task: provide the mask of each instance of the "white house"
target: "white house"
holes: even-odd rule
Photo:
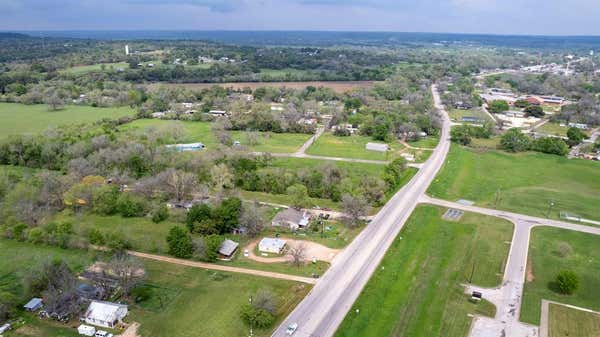
[[[374,143],[370,142],[366,144],[366,150],[382,152],[384,152],[388,151],[389,147],[388,144],[380,143]]]
[[[84,321],[89,324],[110,328],[114,328],[128,313],[128,306],[109,302],[93,301],[90,304],[83,317]]]
[[[222,110],[211,110],[210,109],[209,114],[215,117],[223,117],[227,115],[227,112]]]
[[[260,252],[279,254],[282,252],[285,247],[286,243],[286,241],[282,239],[276,238],[264,238],[259,242],[259,246],[258,248]]]

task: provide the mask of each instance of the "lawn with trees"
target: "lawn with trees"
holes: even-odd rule
[[[597,271],[600,267],[600,250],[593,248],[600,246],[600,236],[556,228],[539,227],[532,229],[529,249],[528,266],[528,276],[524,288],[520,319],[526,323],[539,324],[541,308],[541,300],[544,299],[572,305],[593,310],[600,311],[600,275]],[[564,287],[569,284],[572,278],[576,279],[577,287]]]
[[[469,199],[481,206],[502,209],[540,217],[558,218],[561,211],[567,212],[594,220],[600,220],[600,213],[595,205],[600,204],[600,197],[597,192],[600,188],[600,180],[596,179],[599,166],[596,162],[580,160],[570,160],[563,157],[531,152],[512,154],[494,150],[484,151],[453,145],[445,164],[427,192],[432,196],[448,200]]]
[[[148,275],[146,285],[150,290],[150,297],[134,306],[129,319],[141,323],[140,332],[142,336],[166,337],[171,336],[187,336],[192,330],[195,336],[227,337],[234,336],[242,336],[249,333],[249,327],[242,318],[242,313],[250,298],[258,299],[260,292],[270,292],[269,302],[274,314],[274,320],[265,328],[253,328],[255,336],[269,336],[272,328],[287,315],[310,290],[310,286],[292,282],[231,273],[227,273],[181,266],[149,261],[145,262]]]
[[[467,335],[472,319],[466,314],[478,314],[492,317],[495,313],[495,307],[486,301],[477,304],[470,302],[461,285],[470,281],[478,286],[493,287],[500,284],[509,247],[503,242],[511,240],[512,226],[509,222],[496,218],[467,213],[457,222],[450,222],[441,219],[445,209],[427,205],[417,207],[396,239],[334,336],[342,337],[359,336],[363,337],[376,336],[438,336],[463,337]]]

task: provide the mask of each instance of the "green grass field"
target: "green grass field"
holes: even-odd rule
[[[147,261],[148,283],[152,290],[153,296],[147,303],[142,302],[139,306],[134,306],[128,320],[141,323],[140,334],[144,336],[161,337],[219,337],[244,336],[250,331],[240,318],[239,310],[257,290],[264,288],[269,289],[276,294],[280,308],[277,317],[278,322],[283,319],[306,294],[310,290],[309,286],[286,281],[255,277],[240,274],[224,273]],[[271,332],[267,330],[254,329],[255,336],[268,336]]]
[[[565,126],[561,126],[559,123],[548,122],[536,129],[537,132],[544,133],[550,135],[555,135],[565,137],[568,129],[569,128]]]
[[[185,132],[184,136],[181,142],[187,143],[196,142],[201,142],[206,145],[208,150],[216,148],[219,145],[212,129],[212,124],[208,122],[190,121],[178,121],[154,119],[140,119],[128,124],[121,126],[121,130],[126,131],[133,132],[141,135],[150,128],[167,128],[174,125],[182,125]],[[306,134],[276,133],[259,132],[258,143],[255,145],[248,145],[247,134],[245,131],[231,131],[232,140],[238,141],[250,151],[255,152],[288,153],[292,153],[299,149],[312,135]]]
[[[129,67],[128,63],[124,62],[118,62],[116,63],[101,63],[90,65],[86,65],[76,66],[65,69],[61,71],[61,73],[78,76],[78,75],[82,75],[93,72],[98,72],[103,71],[103,66],[105,71],[109,71],[111,70],[115,71],[119,68],[128,69]]]
[[[370,151],[365,149],[365,145],[370,142],[383,143],[379,141],[374,141],[371,137],[356,135],[344,137],[337,137],[330,133],[324,133],[318,140],[309,147],[306,153],[312,155],[349,158],[373,160],[379,160],[383,161],[392,159],[394,155],[393,152],[402,148],[402,144],[396,143],[390,144],[392,148],[389,154],[385,152]]]
[[[125,218],[119,215],[113,216],[99,216],[90,212],[83,214],[74,215],[70,212],[64,212],[56,216],[56,220],[71,222],[74,228],[80,236],[88,238],[88,234],[91,229],[98,229],[104,234],[113,233],[125,238],[131,243],[133,249],[146,252],[155,253],[166,253],[168,249],[166,241],[167,234],[171,227],[176,226],[184,226],[183,224],[170,221],[165,221],[157,224],[153,222],[147,217],[139,217]]]
[[[332,165],[339,168],[344,172],[345,176],[350,178],[354,182],[358,182],[362,176],[378,177],[382,177],[386,165],[363,163],[356,163],[340,161],[330,161],[317,159],[307,158],[277,157],[272,159],[272,166],[282,168],[293,170],[310,169],[317,168],[326,165]]]
[[[467,199],[475,201],[477,205],[497,208],[540,217],[545,217],[549,210],[551,202],[555,203],[548,214],[552,218],[559,218],[559,211],[566,211],[589,219],[600,220],[600,211],[596,205],[600,205],[600,180],[598,176],[600,165],[596,162],[575,159],[571,160],[563,157],[538,153],[527,153],[513,154],[497,151],[479,151],[453,145],[442,170],[431,185],[428,192],[431,196],[449,200]]]
[[[5,138],[10,135],[19,134],[36,134],[41,132],[52,126],[57,126],[81,123],[90,123],[105,118],[117,118],[127,116],[133,116],[136,112],[128,107],[106,108],[98,108],[87,106],[80,106],[68,105],[63,109],[56,111],[50,111],[47,106],[42,104],[36,105],[27,105],[15,103],[0,103],[0,131],[0,139]]]
[[[444,209],[431,206],[419,206],[387,252],[380,266],[371,278],[356,302],[337,331],[336,336],[384,337],[391,336],[432,337],[436,336],[453,337],[466,337],[471,321],[469,313],[493,316],[495,312],[494,306],[487,302],[472,304],[459,284],[468,282],[474,263],[477,262],[473,279],[474,284],[490,287],[500,284],[509,246],[503,242],[511,240],[512,225],[505,220],[466,213],[460,222],[448,222],[441,219]]]
[[[596,314],[575,309],[551,303],[549,306],[549,322],[548,333],[549,337],[600,337],[600,314]]]
[[[439,136],[430,136],[419,139],[418,141],[416,141],[408,142],[410,146],[421,148],[430,148],[432,149],[436,147],[439,142]]]
[[[600,249],[600,236],[555,228],[540,227],[532,229],[529,253],[529,269],[533,275],[533,280],[529,280],[525,283],[521,313],[521,320],[528,323],[539,324],[541,308],[541,300],[545,299],[590,309],[600,312],[600,272]],[[580,281],[579,289],[572,295],[562,295],[552,290],[556,274],[563,270],[571,270],[578,274]],[[563,258],[557,249],[561,243],[567,243],[573,251]]]
[[[474,117],[485,122],[486,121],[490,121],[489,115],[484,112],[481,108],[473,108],[475,109],[468,110],[454,109],[450,109],[448,113],[451,120],[460,123],[463,117]]]

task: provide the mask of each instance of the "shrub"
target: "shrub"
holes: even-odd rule
[[[117,186],[112,186],[106,185],[101,187],[94,191],[93,200],[93,211],[101,215],[112,215],[118,212],[118,204],[119,196],[120,192]]]
[[[489,111],[493,113],[500,113],[509,110],[509,106],[507,102],[503,100],[496,100],[489,103],[488,106]]]
[[[159,223],[166,220],[169,216],[169,212],[168,207],[164,204],[162,204],[153,210],[152,215],[152,221],[155,223]]]
[[[557,252],[559,256],[564,258],[571,254],[572,250],[572,248],[568,243],[564,242],[560,242],[557,247]]]
[[[524,110],[527,116],[537,117],[540,118],[544,116],[545,114],[542,107],[537,105],[528,105]]]
[[[500,143],[500,147],[505,150],[511,152],[520,152],[529,150],[531,146],[531,142],[529,137],[521,132],[518,128],[512,128],[507,131],[501,138]]]
[[[573,293],[577,289],[579,285],[579,278],[575,272],[569,270],[565,270],[558,273],[556,277],[556,282],[558,290],[560,293],[569,295]]]
[[[125,217],[129,217],[144,216],[146,209],[146,201],[143,199],[134,195],[128,193],[124,193],[118,198],[117,205],[118,212]]]
[[[533,150],[544,153],[553,154],[563,156],[569,153],[569,149],[565,141],[559,138],[549,137],[544,137],[538,139],[534,141],[533,146]]]
[[[37,227],[30,230],[29,229],[28,237],[28,241],[32,243],[39,244],[44,242],[45,240],[45,231],[41,228]]]
[[[89,242],[94,245],[104,245],[106,242],[104,236],[99,229],[94,228],[89,231],[88,236]]]
[[[169,247],[168,252],[169,254],[179,258],[189,258],[193,256],[194,248],[191,237],[190,237],[187,232],[184,228],[177,226],[173,226],[170,230],[168,235],[166,239]]]
[[[275,319],[274,315],[267,311],[263,309],[259,309],[249,304],[245,304],[241,310],[241,317],[244,322],[250,326],[256,328],[266,328],[270,327],[274,323]]]

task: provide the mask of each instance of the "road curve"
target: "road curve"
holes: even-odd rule
[[[443,122],[440,141],[430,158],[423,165],[410,182],[397,192],[375,217],[371,223],[356,237],[354,241],[335,258],[330,268],[305,298],[271,335],[275,337],[283,337],[287,326],[292,323],[298,323],[298,329],[294,335],[298,337],[327,337],[332,336],[359,295],[388,249],[443,164],[450,147],[449,135],[450,131],[450,122],[448,116],[443,107],[436,87],[432,85],[432,90],[435,106],[440,113]]]

